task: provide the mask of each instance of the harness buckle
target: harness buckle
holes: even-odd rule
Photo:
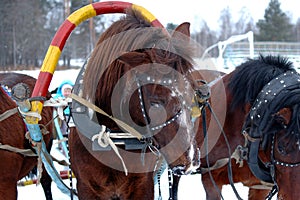
[[[208,85],[206,81],[202,80],[197,80],[197,83],[199,83],[198,87],[195,91],[195,101],[199,103],[200,105],[202,104],[210,98],[211,91],[209,86]]]
[[[210,87],[208,86],[206,81],[202,80],[197,80],[198,86],[199,87],[195,90],[195,94],[193,100],[192,98],[192,103],[193,105],[191,109],[191,113],[192,119],[196,119],[201,116],[201,110],[203,107],[205,103],[210,97],[211,91],[210,92]]]
[[[244,160],[248,160],[248,148],[246,147],[244,147],[240,145],[238,145],[236,149],[238,152],[239,161]]]
[[[260,141],[263,139],[260,137],[256,137],[258,138],[254,137],[251,137],[248,133],[248,132],[244,130],[242,133],[247,141],[254,142]]]

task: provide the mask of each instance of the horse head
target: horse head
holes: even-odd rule
[[[231,83],[231,91],[236,98],[231,109],[237,105],[241,106],[243,101],[248,113],[243,128],[243,133],[246,139],[246,144],[248,148],[248,164],[254,175],[263,181],[270,182],[275,184],[274,191],[279,188],[279,196],[290,199],[299,198],[299,196],[292,196],[291,188],[295,189],[294,184],[290,185],[285,181],[291,181],[290,178],[299,177],[295,169],[299,164],[299,116],[300,78],[299,74],[295,71],[291,62],[284,58],[272,56],[261,57],[258,59],[247,62],[238,69]],[[251,92],[242,92],[245,88]],[[247,71],[247,77],[242,75]]]
[[[188,174],[195,168],[199,167],[199,150],[195,147],[194,138],[195,133],[191,119],[191,103],[194,92],[192,80],[188,78],[187,74],[193,69],[192,54],[192,48],[189,43],[189,23],[184,23],[176,28],[171,36],[164,29],[151,27],[147,22],[141,20],[138,13],[133,13],[112,24],[99,40],[97,45],[90,58],[85,72],[84,79],[85,96],[95,101],[96,105],[103,109],[109,114],[123,121],[140,132],[143,138],[155,153],[162,154],[165,159],[174,172],[178,174]],[[99,122],[107,122],[105,125],[112,130],[121,130],[114,122],[103,119],[102,115],[97,116]]]

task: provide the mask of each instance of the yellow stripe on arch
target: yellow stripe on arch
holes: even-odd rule
[[[57,46],[50,45],[47,52],[44,60],[40,71],[44,72],[48,72],[52,74],[54,73],[56,66],[60,57],[61,51]]]
[[[156,18],[152,13],[151,13],[147,10],[141,6],[133,4],[132,5],[132,10],[134,10],[135,12],[135,10],[140,12],[146,21],[147,20],[148,22],[152,22],[157,19]]]
[[[67,18],[69,21],[77,26],[82,22],[88,19],[97,15],[97,14],[93,6],[91,4],[86,6],[85,6],[81,8],[73,13]]]
[[[32,102],[31,103],[31,107],[32,105],[31,111],[36,112],[40,114],[41,114],[42,109],[43,107],[43,103],[42,103],[39,101],[34,101]],[[37,117],[29,116],[25,116],[26,123],[31,124],[38,124],[39,120]]]

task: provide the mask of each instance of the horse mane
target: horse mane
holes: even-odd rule
[[[245,105],[243,104],[250,103],[252,106],[257,96],[264,86],[274,78],[285,72],[290,71],[295,71],[294,66],[293,68],[293,63],[286,58],[278,55],[278,56],[267,55],[267,56],[260,55],[257,59],[249,59],[245,62],[238,66],[231,76],[229,84],[229,90],[232,95],[232,103],[229,109],[234,110],[238,106]]]
[[[176,70],[182,73],[185,73],[192,70],[192,58],[193,50],[191,46],[187,45],[183,45],[177,40],[172,40],[165,30],[161,28],[151,27],[151,24],[147,21],[145,21],[139,11],[127,11],[127,15],[122,17],[111,25],[101,36],[98,41],[97,44],[90,57],[84,74],[83,89],[83,96],[91,101],[95,100],[95,96],[100,97],[110,98],[113,88],[121,77],[131,68],[135,67],[138,65],[148,63],[159,63],[171,66]],[[138,52],[147,53],[142,57],[136,57],[136,66],[129,66],[118,60],[118,58],[128,52]],[[185,61],[178,62],[179,55],[184,58]]]

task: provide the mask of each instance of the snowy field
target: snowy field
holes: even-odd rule
[[[189,176],[183,176],[180,182],[179,189],[179,199],[184,200],[205,200],[205,195],[203,187],[201,183],[201,175],[191,175]],[[18,200],[26,200],[30,199],[37,200],[43,200],[45,199],[41,185],[29,185],[27,186],[18,186]],[[67,79],[72,80],[74,83],[77,77],[79,70],[74,70],[56,71],[49,88],[50,91],[56,88],[63,80]],[[168,199],[168,182],[167,173],[164,173],[161,179],[161,187],[163,198],[163,200]],[[52,188],[53,196],[54,200],[67,200],[71,198],[64,194],[58,189],[54,183],[52,183]],[[232,200],[236,199],[236,198],[230,186],[228,185],[222,189],[222,194],[225,200]],[[243,199],[247,199],[248,189],[240,184],[236,184],[236,187],[240,195]],[[37,78],[39,73],[39,70],[35,71],[18,71],[18,72],[30,75]],[[55,145],[52,149],[51,154],[58,158],[62,155],[57,149]],[[64,180],[67,185],[69,185],[70,180]],[[63,170],[59,165],[57,169],[58,171]],[[158,191],[156,187],[156,198]],[[76,180],[72,183],[75,184]]]
[[[205,195],[203,187],[201,183],[201,175],[192,175],[188,176],[182,176],[179,187],[179,200],[205,200]],[[26,186],[18,186],[18,200],[26,200],[30,199],[35,200],[45,200],[44,194],[41,185],[35,186],[37,185],[30,185]],[[167,200],[169,196],[168,185],[168,181],[167,172],[165,172],[161,178],[161,182],[162,200]],[[70,200],[69,196],[64,194],[56,187],[55,183],[52,183],[52,191],[54,200]],[[232,200],[236,199],[236,198],[229,185],[225,186],[222,194],[225,200]],[[236,187],[240,195],[243,199],[247,199],[248,189],[240,184],[236,184]],[[59,159],[63,159],[65,157],[58,150],[55,141],[51,153],[52,155]],[[61,166],[56,165],[57,171],[64,170],[68,169]],[[158,188],[156,185],[155,191],[156,199],[158,199]],[[66,179],[68,180],[64,180],[67,186],[70,186],[70,180]],[[73,179],[73,185],[75,188],[76,181],[77,180]],[[76,197],[73,198],[76,200]]]

